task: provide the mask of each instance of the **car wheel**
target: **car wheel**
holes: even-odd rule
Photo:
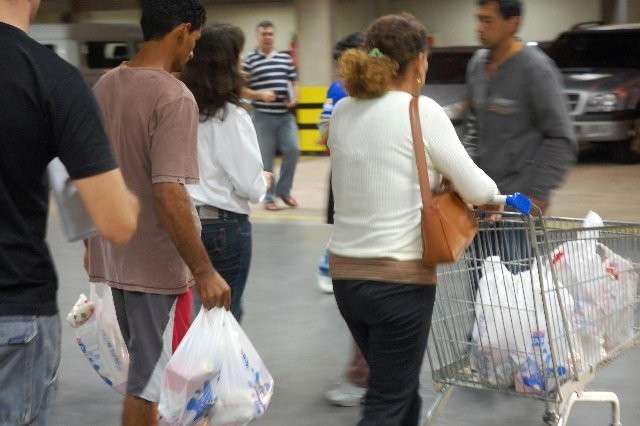
[[[622,164],[634,164],[640,162],[640,118],[634,122],[634,136],[628,140],[611,144],[610,149],[610,153],[613,161]]]

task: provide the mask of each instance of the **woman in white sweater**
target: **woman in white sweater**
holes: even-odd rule
[[[421,199],[409,117],[409,105],[412,97],[420,95],[427,70],[426,30],[414,17],[405,14],[385,16],[374,22],[368,31],[365,48],[346,52],[340,60],[340,73],[350,97],[343,100],[335,107],[329,130],[329,142],[335,203],[335,226],[329,249],[334,292],[340,311],[370,366],[369,386],[365,399],[361,425],[417,425],[420,417],[419,374],[424,354],[436,291],[435,272],[422,266]],[[498,192],[496,185],[467,155],[443,109],[431,99],[420,96],[419,105],[430,178],[434,191],[446,177],[467,202],[477,205],[487,204]]]

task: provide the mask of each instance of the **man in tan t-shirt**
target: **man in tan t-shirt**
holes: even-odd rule
[[[188,327],[191,311],[189,288],[195,284],[206,308],[229,306],[230,296],[229,286],[213,268],[200,238],[199,221],[184,185],[198,182],[197,142],[198,108],[191,92],[170,73],[179,72],[190,58],[205,18],[205,12],[199,0],[156,0],[143,3],[141,23],[145,41],[140,52],[129,62],[109,72],[98,81],[94,90],[103,114],[106,129],[127,184],[140,199],[141,209],[138,231],[127,245],[118,247],[105,241],[95,240],[89,243],[90,264],[89,271],[93,281],[103,281],[111,286],[119,324],[130,354],[130,362],[123,416],[123,425],[150,425],[156,423],[162,373],[167,362]]]

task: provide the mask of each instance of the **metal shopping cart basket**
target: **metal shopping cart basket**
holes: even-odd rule
[[[430,340],[427,352],[438,396],[427,416],[426,425],[433,425],[455,387],[497,391],[542,400],[546,406],[543,424],[565,426],[574,403],[582,401],[611,403],[612,408],[612,426],[621,426],[618,397],[613,392],[586,392],[585,388],[601,368],[625,350],[636,344],[640,335],[638,302],[640,279],[640,224],[624,223],[605,223],[585,227],[583,220],[535,216],[517,213],[504,213],[498,221],[491,221],[484,215],[477,238],[458,262],[440,267],[437,298],[432,319]]]

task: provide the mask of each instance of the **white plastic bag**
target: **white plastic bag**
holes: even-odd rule
[[[235,426],[246,425],[266,412],[273,394],[274,386],[274,380],[257,352],[244,332],[231,313],[223,310],[225,316],[223,341],[225,349],[222,353],[221,373],[216,388],[217,400],[211,412],[209,426]]]
[[[94,224],[87,212],[85,207],[75,186],[72,182],[65,167],[57,157],[48,164],[47,173],[52,193],[58,209],[58,213],[63,225],[64,234],[68,241],[72,242],[90,238],[98,234]]]
[[[552,388],[553,369],[549,340],[556,342],[556,357],[558,374],[561,380],[567,379],[572,364],[567,337],[576,351],[576,361],[580,362],[581,356],[574,332],[571,327],[573,314],[573,299],[560,282],[561,302],[558,302],[550,271],[543,271],[543,283],[540,282],[537,265],[533,265],[531,270],[515,275],[508,270],[499,257],[490,257],[483,262],[483,277],[479,282],[476,303],[476,321],[473,332],[472,364],[484,380],[495,386],[510,387],[515,383],[517,392],[541,394]],[[549,322],[545,322],[542,290],[547,292],[547,308],[551,316]],[[561,304],[569,320],[569,331],[564,328],[560,308]]]
[[[75,329],[76,340],[82,352],[100,377],[110,386],[119,393],[126,394],[126,387],[129,364],[129,354],[122,336],[115,311],[111,289],[106,284],[96,283],[91,283],[89,300],[81,296],[67,318],[72,325],[78,325]]]
[[[575,300],[576,314],[576,329],[582,342],[587,363],[596,364],[606,356],[607,352],[628,341],[633,336],[634,318],[634,309],[639,281],[638,273],[634,271],[634,265],[597,241],[600,235],[599,230],[586,230],[578,233],[578,239],[564,243],[555,249],[552,255],[551,264],[560,280],[564,282]],[[600,227],[604,225],[602,219],[595,212],[589,212],[584,221],[584,228]]]
[[[222,310],[215,310],[207,311],[203,308],[195,319],[178,347],[167,364],[163,378],[159,406],[159,411],[162,424],[177,425],[192,425],[204,419],[216,400],[215,388],[220,374],[220,364],[218,360],[223,349],[222,342],[223,323],[225,319]]]
[[[192,425],[206,418],[215,426],[244,425],[265,413],[273,392],[273,380],[256,351],[231,313],[221,309],[214,309],[207,311],[203,307],[167,365],[164,376],[159,408],[162,424],[175,425]]]

